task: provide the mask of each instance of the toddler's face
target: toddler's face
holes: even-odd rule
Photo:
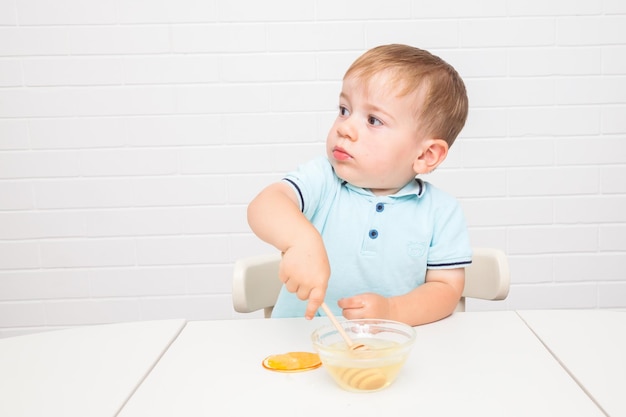
[[[420,146],[424,138],[419,132],[418,127],[416,103],[422,103],[423,99],[418,91],[402,96],[397,96],[397,90],[389,86],[389,74],[384,72],[373,77],[366,83],[358,78],[349,77],[344,80],[340,96],[339,113],[328,134],[326,146],[328,157],[338,176],[353,185],[369,189],[376,195],[386,195],[395,193],[416,176],[413,165],[420,152]]]

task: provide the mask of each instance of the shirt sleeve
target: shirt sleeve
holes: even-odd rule
[[[296,170],[289,173],[282,179],[292,186],[297,195],[300,202],[300,209],[309,220],[315,215],[319,208],[320,204],[328,195],[332,195],[331,188],[337,187],[339,180],[336,176],[328,159],[324,157],[320,157],[299,166]]]
[[[427,268],[432,269],[446,269],[464,267],[471,263],[472,253],[465,217],[460,204],[451,196],[440,193],[439,198],[441,200],[434,214],[433,235],[429,251],[427,263]]]

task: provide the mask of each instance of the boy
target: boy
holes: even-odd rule
[[[355,61],[345,74],[339,101],[339,113],[327,137],[326,146],[327,156],[313,160],[263,190],[248,206],[248,221],[256,235],[283,252],[279,277],[284,284],[271,317],[313,317],[324,300],[332,310],[348,319],[367,318],[384,318],[417,325],[438,320],[452,314],[464,288],[464,267],[471,262],[471,250],[463,213],[455,199],[415,175],[431,173],[446,157],[449,148],[464,125],[467,115],[468,102],[463,81],[451,66],[429,52],[405,45],[384,45],[369,50]]]

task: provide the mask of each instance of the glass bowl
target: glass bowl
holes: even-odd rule
[[[323,366],[341,388],[350,391],[360,392],[377,391],[385,388],[394,382],[406,360],[415,341],[416,333],[414,328],[406,324],[394,321],[378,319],[358,319],[339,322],[356,345],[362,344],[366,346],[353,350],[349,349],[342,336],[333,325],[326,325],[315,330],[311,335],[313,346],[320,357]]]

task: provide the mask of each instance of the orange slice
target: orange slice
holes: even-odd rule
[[[280,372],[297,372],[315,369],[321,366],[321,361],[318,354],[309,352],[287,352],[289,353],[271,355],[264,359],[262,363],[263,367],[270,370]]]

